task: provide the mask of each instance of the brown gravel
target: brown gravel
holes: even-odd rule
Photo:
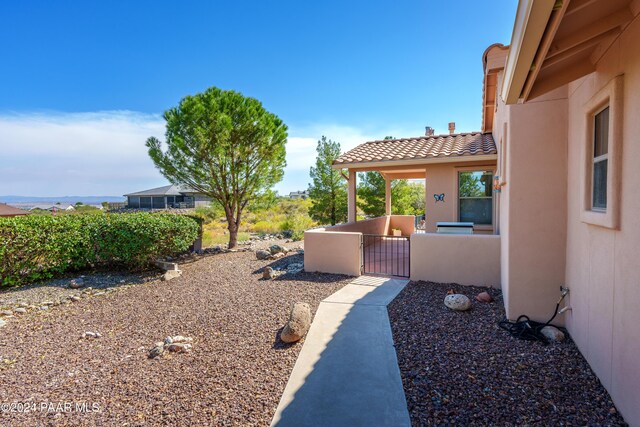
[[[287,346],[277,340],[277,333],[287,320],[291,304],[298,301],[309,302],[314,313],[319,302],[349,282],[346,276],[307,273],[285,274],[272,281],[261,280],[261,269],[268,265],[280,267],[290,262],[302,262],[302,255],[293,255],[276,262],[257,261],[253,252],[237,252],[200,257],[197,261],[181,265],[182,277],[166,282],[152,281],[71,304],[57,306],[47,311],[30,311],[0,329],[0,403],[29,402],[36,405],[36,411],[27,414],[0,411],[0,425],[173,425],[182,426],[269,425],[302,344]],[[147,358],[149,348],[169,334],[193,337],[193,350],[188,353],[171,353],[152,359]],[[50,402],[96,405],[100,411],[91,413],[55,412],[41,411],[41,404]],[[92,339],[82,338],[86,331],[99,332],[103,337]]]
[[[480,303],[474,300],[475,295],[487,289],[449,284],[411,282],[388,308],[404,387],[413,425],[565,425],[577,426],[626,425],[613,404],[608,394],[571,340],[546,346],[538,342],[528,342],[513,338],[496,325],[505,316],[502,299],[498,291],[490,291],[496,299],[493,303]],[[473,299],[473,308],[467,312],[455,312],[444,307],[443,300],[450,288]]]

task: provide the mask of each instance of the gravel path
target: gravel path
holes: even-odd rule
[[[149,281],[117,291],[40,311],[30,311],[0,327],[0,402],[32,402],[38,411],[26,414],[0,412],[0,425],[173,425],[182,426],[269,425],[302,344],[287,346],[277,340],[278,329],[287,321],[291,304],[297,301],[309,302],[314,312],[319,302],[349,282],[346,276],[307,273],[285,274],[272,281],[261,280],[261,269],[269,264],[277,268],[290,262],[302,262],[302,255],[293,255],[275,262],[257,261],[253,252],[236,252],[199,257],[196,261],[181,265],[183,276],[167,282]],[[188,353],[171,353],[152,359],[147,358],[149,348],[169,334],[193,337],[193,350]],[[74,412],[76,403],[86,403],[89,409],[99,408],[98,412],[82,413]],[[100,332],[101,338],[83,338],[85,331]],[[67,413],[64,406],[54,407],[65,402],[73,403],[73,410]],[[51,412],[42,411],[42,403],[52,402]]]
[[[505,317],[503,304],[498,291],[493,291],[496,301],[488,304],[476,302],[473,297],[487,288],[464,287],[459,285],[418,282],[411,282],[388,308],[406,396],[413,425],[564,425],[578,426],[625,425],[607,393],[571,340],[546,346],[540,343],[517,340],[498,328],[497,322]],[[443,301],[450,288],[473,299],[473,308],[467,312],[454,312],[444,306]]]

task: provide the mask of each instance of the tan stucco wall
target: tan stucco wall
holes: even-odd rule
[[[498,146],[502,145],[505,152],[506,168],[501,164],[503,170],[499,171],[502,181],[506,183],[499,194],[502,271],[501,277],[507,318],[514,319],[523,314],[540,321],[549,319],[560,293],[559,288],[564,282],[566,235],[567,147],[567,91],[563,88],[531,103],[507,106],[499,101],[494,128],[494,137]],[[507,125],[505,134],[503,125],[506,120]]]
[[[446,221],[458,221],[458,171],[476,168],[480,170],[490,169],[495,171],[496,165],[496,161],[488,161],[486,162],[472,162],[429,165],[425,167],[426,185],[426,220],[425,229],[427,233],[432,233],[436,232],[436,226],[437,222]],[[440,194],[445,193],[445,198],[444,202],[436,202],[433,194]]]
[[[403,236],[408,236],[412,235],[415,229],[415,216],[411,215],[391,215],[389,219],[387,234],[392,234],[392,229],[400,229]]]
[[[411,235],[410,268],[410,279],[415,280],[423,280],[446,283],[458,283],[464,285],[490,286],[500,288],[500,235],[454,235],[425,233]]]
[[[361,233],[351,232],[326,232],[324,228],[306,231],[304,235],[305,252],[304,257],[304,270],[310,272],[320,272],[342,274],[356,276],[360,275],[361,257],[360,245]]]
[[[596,66],[596,72],[544,96],[524,104],[505,107],[500,100],[497,108],[493,134],[497,144],[506,141],[506,165],[500,172],[506,184],[500,195],[501,277],[507,315],[512,318],[524,313],[539,321],[548,319],[559,295],[558,286],[565,283],[571,290],[567,302],[573,309],[558,317],[558,321],[564,321],[572,337],[630,425],[640,425],[640,234],[640,196],[636,186],[640,179],[640,137],[640,51],[636,48],[640,35],[640,21],[635,20],[612,45]],[[615,230],[581,221],[583,202],[583,153],[587,146],[585,106],[594,95],[620,74],[624,74],[621,177],[620,196],[620,228]]]
[[[640,225],[640,193],[637,188],[640,178],[640,138],[640,51],[637,44],[640,39],[640,22],[636,18],[598,63],[596,72],[569,85],[568,172],[568,193],[566,271],[566,282],[571,290],[569,301],[573,309],[567,316],[567,326],[575,342],[613,398],[624,417],[632,425],[640,425]],[[583,178],[581,169],[582,151],[585,147],[585,130],[586,120],[583,107],[595,94],[616,76],[624,73],[622,152],[620,202],[620,226],[618,231],[581,222],[580,215],[582,200],[580,189]]]
[[[369,219],[332,226],[326,228],[326,232],[358,232],[366,234],[386,234],[389,227],[389,217],[383,216]]]

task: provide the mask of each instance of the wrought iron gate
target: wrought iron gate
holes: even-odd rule
[[[409,236],[397,236],[377,235],[363,234],[361,246],[362,256],[362,274],[378,274],[403,277],[409,277],[410,269],[410,240]]]

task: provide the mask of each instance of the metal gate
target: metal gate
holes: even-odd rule
[[[361,246],[362,256],[362,274],[377,274],[404,277],[409,277],[410,269],[410,240],[409,236],[397,236],[377,235],[363,234]]]

